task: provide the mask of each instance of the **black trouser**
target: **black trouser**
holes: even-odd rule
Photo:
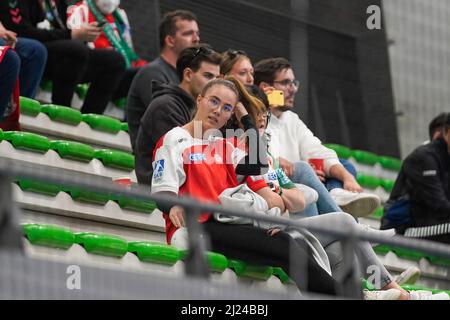
[[[227,258],[243,260],[248,263],[277,267],[281,267],[291,278],[296,284],[299,289],[323,294],[336,295],[339,287],[337,283],[325,270],[320,267],[314,259],[300,243],[298,239],[294,240],[286,233],[282,231],[278,233],[273,237],[268,235],[266,230],[248,225],[236,225],[220,223],[211,219],[203,224],[205,230],[209,235],[211,243],[212,251],[224,254]],[[306,287],[304,276],[301,272],[301,267],[306,264],[307,280],[308,283]]]
[[[125,71],[125,61],[121,54],[114,50],[104,49],[91,49],[83,42],[76,40],[59,40],[44,43],[48,51],[48,57],[45,76],[53,81],[52,98],[52,102],[61,105],[70,106],[73,95],[77,84],[88,82],[90,83],[90,87],[81,110],[84,113],[103,113]]]
[[[450,244],[450,234],[442,234],[440,235],[430,236],[428,237],[420,238],[418,239],[422,239],[434,241],[443,243]]]
[[[140,68],[129,68],[125,70],[125,72],[121,78],[117,87],[113,95],[113,100],[119,99],[122,98],[127,97],[129,89],[134,78],[134,77]]]

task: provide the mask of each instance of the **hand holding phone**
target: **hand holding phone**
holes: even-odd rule
[[[97,27],[102,28],[104,28],[102,27],[106,24],[106,20],[101,20],[103,21],[98,22]]]
[[[284,95],[283,91],[279,90],[272,90],[271,92],[267,94],[268,102],[269,100],[269,105],[275,107],[280,107],[285,105],[284,99]]]

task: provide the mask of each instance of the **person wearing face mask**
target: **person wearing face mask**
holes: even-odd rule
[[[52,103],[70,107],[77,83],[90,83],[90,87],[80,112],[87,113],[103,113],[125,71],[126,66],[125,59],[118,51],[107,49],[91,49],[83,42],[92,42],[99,36],[102,30],[95,21],[85,26],[71,30],[66,27],[67,13],[67,4],[65,0],[9,0],[0,2],[0,19],[6,28],[16,33],[20,37],[25,37],[38,40],[43,43],[48,52],[48,58],[43,77],[52,81]]]
[[[126,12],[119,7],[121,0],[83,0],[68,8],[67,15],[68,13],[67,25],[69,29],[79,29],[95,22],[100,26],[102,30],[98,37],[94,41],[86,43],[90,48],[101,49],[113,49],[119,52],[124,58],[127,66],[127,70],[121,79],[119,84],[113,96],[113,100],[125,97],[127,94],[133,79],[140,67],[145,65],[147,61],[140,59],[134,50],[132,40],[129,21]]]

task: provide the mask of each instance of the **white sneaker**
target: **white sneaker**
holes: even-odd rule
[[[338,206],[340,206],[343,211],[348,213],[356,217],[366,217],[373,213],[380,205],[381,201],[377,195],[363,192],[361,193],[352,192],[345,190],[341,188],[335,188],[330,191],[330,194]]]
[[[366,300],[397,300],[399,299],[401,295],[401,291],[397,289],[390,289],[386,290],[375,290],[371,291],[365,290],[363,292],[363,299]]]
[[[432,292],[430,291],[422,290],[419,290],[415,291],[410,291],[410,300],[450,300],[450,298],[448,294],[443,292],[436,294],[432,294]]]
[[[419,268],[415,266],[410,266],[399,275],[396,276],[394,280],[397,284],[402,285],[409,284],[413,284],[417,281],[421,274],[421,272]]]

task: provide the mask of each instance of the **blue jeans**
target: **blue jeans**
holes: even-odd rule
[[[31,98],[35,97],[37,88],[42,78],[47,59],[47,50],[43,44],[37,40],[25,38],[18,38],[15,50],[20,58],[20,71],[19,75],[20,95]],[[0,45],[5,45],[4,39],[0,39]]]
[[[333,189],[338,188],[343,188],[343,182],[334,178],[327,178],[325,182],[326,187],[329,192]],[[344,159],[339,159],[339,160],[346,170],[349,172],[356,178],[357,173],[355,168],[348,160]]]
[[[32,39],[24,38],[18,38],[16,45],[16,50],[21,60],[21,68],[19,77],[20,89],[20,95],[26,97],[31,98],[35,97],[37,88],[42,78],[47,59],[47,50],[41,42]]]
[[[0,64],[0,121],[4,120],[3,119],[4,112],[10,101],[12,93],[14,89],[20,69],[20,59],[18,55],[13,50],[8,50],[1,63]]]
[[[298,183],[306,185],[314,189],[318,192],[319,197],[317,202],[308,206],[305,210],[299,213],[293,213],[297,216],[303,216],[308,217],[326,213],[335,212],[340,212],[342,211],[332,198],[324,184],[320,181],[315,172],[307,162],[302,161],[294,163],[294,172],[291,179],[294,183]]]

